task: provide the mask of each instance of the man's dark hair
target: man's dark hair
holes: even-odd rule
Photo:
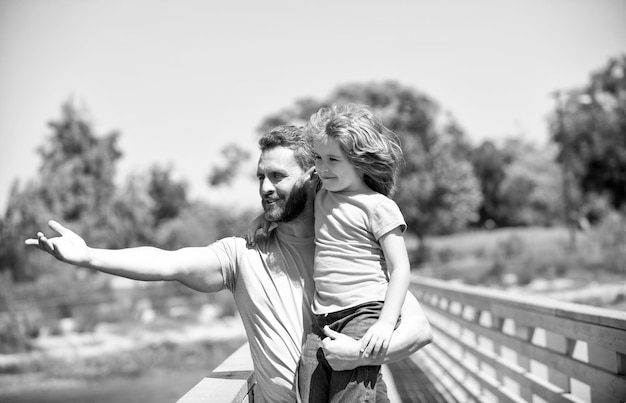
[[[282,125],[274,128],[262,136],[259,141],[261,151],[265,151],[279,146],[293,150],[297,163],[304,171],[314,166],[315,162],[312,145],[309,139],[304,133],[303,128],[291,125]]]

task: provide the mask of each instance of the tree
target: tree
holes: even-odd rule
[[[122,155],[117,146],[118,133],[111,133],[102,137],[96,136],[85,111],[78,108],[69,101],[62,106],[62,115],[59,120],[49,123],[52,132],[43,146],[38,149],[42,161],[37,178],[27,183],[24,189],[20,189],[19,183],[15,183],[11,191],[6,212],[2,222],[3,246],[0,250],[0,269],[11,270],[15,279],[22,280],[32,279],[42,266],[37,257],[26,253],[23,243],[25,236],[35,234],[50,217],[62,220],[82,233],[96,245],[106,244],[106,238],[102,229],[107,220],[115,190],[114,178],[116,161]]]
[[[561,220],[560,213],[563,209],[562,188],[562,179],[560,171],[556,163],[554,150],[548,149],[539,149],[534,145],[513,139],[509,139],[504,143],[503,152],[509,162],[504,168],[504,177],[501,182],[496,196],[499,202],[496,214],[503,226],[536,225],[551,225]]]
[[[115,189],[114,179],[116,162],[122,155],[117,146],[118,133],[114,132],[102,137],[96,136],[85,112],[80,110],[69,101],[62,106],[62,117],[60,121],[54,121],[48,124],[53,130],[45,145],[38,150],[43,162],[39,170],[39,181],[42,198],[49,208],[65,221],[83,221],[86,216],[98,216],[98,211],[112,200]]]
[[[406,162],[399,181],[399,190],[394,199],[398,202],[411,231],[422,237],[427,234],[451,232],[462,228],[478,218],[477,211],[482,199],[479,186],[468,159],[468,144],[461,129],[451,117],[442,112],[438,104],[424,94],[395,82],[389,81],[381,83],[361,84],[350,84],[338,87],[328,98],[321,100],[307,98],[297,101],[293,107],[284,109],[266,118],[259,127],[259,132],[264,132],[277,125],[284,124],[302,124],[321,107],[336,103],[354,102],[369,105],[383,120],[384,124],[400,136]]]
[[[552,138],[559,148],[558,160],[563,167],[564,175],[568,175],[575,184],[569,185],[581,188],[583,200],[573,200],[574,208],[579,211],[585,209],[586,198],[607,194],[614,208],[618,209],[626,205],[626,129],[626,55],[610,59],[607,65],[591,75],[590,83],[583,88],[561,94],[557,98],[558,105],[551,124]]]
[[[555,159],[554,149],[540,149],[533,145],[517,139],[508,138],[500,148],[491,141],[486,141],[472,151],[472,160],[474,171],[480,182],[484,198],[480,210],[481,215],[480,224],[485,225],[503,227],[525,225],[550,225],[560,220],[562,208],[562,176]]]
[[[221,153],[225,160],[224,166],[214,166],[208,177],[208,181],[209,185],[214,187],[230,183],[237,175],[243,163],[249,159],[250,155],[246,150],[235,144],[230,144],[222,149]]]
[[[188,205],[187,196],[187,183],[184,181],[175,181],[172,177],[172,167],[165,168],[154,164],[149,173],[149,182],[147,191],[153,202],[151,208],[154,219],[154,226],[157,227],[164,221],[177,217]]]
[[[24,189],[20,190],[19,182],[15,181],[11,188],[7,206],[4,217],[0,221],[0,263],[0,271],[9,272],[14,281],[25,281],[33,279],[37,272],[36,265],[30,264],[23,242],[26,234],[34,236],[39,229],[42,217],[50,216],[50,211],[39,196],[38,188],[32,183],[27,184]]]
[[[471,158],[475,174],[480,182],[483,201],[479,210],[479,224],[490,226],[498,226],[503,224],[499,213],[501,201],[500,198],[500,187],[505,178],[505,167],[511,160],[491,141],[485,141],[474,149]]]
[[[235,235],[245,235],[249,223],[256,214],[250,211],[244,211],[237,215],[232,215],[232,210],[225,206],[213,206],[203,202],[197,201],[189,204],[188,208],[181,212],[177,217],[166,222],[157,230],[156,239],[156,244],[163,248],[170,249],[176,249],[188,246],[202,246],[210,244],[218,239]]]

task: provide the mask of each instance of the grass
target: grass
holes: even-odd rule
[[[626,271],[626,246],[613,240],[621,239],[621,232],[614,236],[611,231],[601,227],[586,232],[576,231],[573,245],[571,235],[566,228],[531,227],[527,228],[510,228],[487,231],[476,231],[425,239],[426,253],[422,253],[422,261],[413,268],[424,275],[447,280],[456,280],[469,284],[506,289],[511,287],[533,289],[550,283],[559,288],[565,283],[574,290],[595,286],[599,288],[606,285],[623,284]],[[599,306],[614,307],[623,306],[624,292],[613,295],[603,295],[599,290],[596,298],[583,297],[590,294],[587,290],[580,293],[580,299],[571,301]],[[612,240],[609,244],[606,239]]]

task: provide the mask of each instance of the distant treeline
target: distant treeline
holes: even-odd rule
[[[551,142],[541,147],[510,136],[501,142],[487,141],[473,145],[458,122],[433,99],[417,90],[393,81],[342,85],[324,99],[305,98],[263,120],[258,129],[259,134],[279,124],[301,124],[319,108],[333,103],[354,102],[370,105],[389,128],[397,132],[401,138],[406,162],[399,183],[399,191],[394,197],[406,218],[409,230],[422,239],[430,235],[449,234],[468,229],[539,225],[543,226],[562,225],[591,226],[617,210],[623,214],[626,198],[626,56],[619,56],[591,74],[587,86],[558,94],[549,124]],[[116,163],[123,154],[118,145],[119,132],[97,135],[85,114],[68,101],[62,107],[62,116],[49,124],[50,134],[38,150],[41,160],[37,176],[26,183],[14,182],[4,215],[0,220],[0,272],[8,273],[12,280],[20,282],[38,279],[43,273],[54,274],[56,284],[63,279],[89,275],[82,271],[61,269],[58,263],[25,248],[23,241],[43,228],[48,219],[55,218],[84,236],[90,245],[113,248],[150,244],[172,249],[192,245],[205,245],[220,237],[243,233],[253,213],[188,198],[186,180],[174,180],[171,167],[154,165],[145,172],[136,172],[123,181],[115,181]],[[250,156],[235,144],[223,149],[226,165],[219,167],[207,167],[207,186],[225,185],[235,177],[240,163]]]

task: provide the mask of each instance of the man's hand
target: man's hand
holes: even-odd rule
[[[361,339],[361,350],[366,358],[371,354],[373,355],[377,355],[381,352],[387,350],[395,327],[384,321],[379,320],[372,325]]]
[[[322,340],[322,346],[328,362],[334,370],[348,370],[365,365],[380,365],[398,361],[407,357],[432,342],[432,332],[431,327],[424,312],[413,294],[408,292],[402,310],[402,320],[394,331],[393,336],[388,348],[384,349],[377,355],[371,355],[367,358],[361,351],[361,341],[353,339],[345,335],[331,330],[326,326],[323,330],[327,337]]]
[[[87,263],[90,257],[90,252],[84,240],[78,235],[72,231],[64,227],[56,221],[52,220],[48,222],[49,227],[61,236],[48,239],[42,232],[37,232],[37,239],[31,238],[26,240],[24,244],[36,247],[50,254],[59,260],[65,262],[79,265]]]
[[[327,337],[322,340],[322,347],[325,354],[325,358],[334,371],[350,370],[365,365],[372,365],[369,360],[360,350],[361,346],[361,342],[341,333],[332,330],[326,325],[323,330]]]

